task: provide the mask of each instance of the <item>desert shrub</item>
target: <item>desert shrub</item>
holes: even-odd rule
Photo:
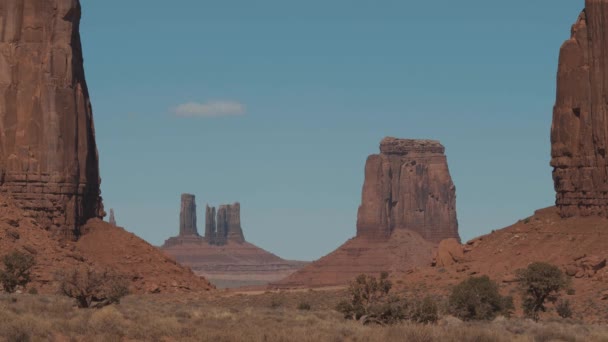
[[[36,295],[38,294],[38,290],[35,288],[31,288],[28,290],[28,294],[32,295]]]
[[[573,314],[573,312],[569,300],[561,300],[557,303],[556,308],[556,310],[559,316],[563,318],[571,318]]]
[[[348,319],[358,320],[364,324],[370,323],[385,324],[390,324],[399,322],[407,318],[406,311],[406,304],[404,300],[397,296],[393,296],[389,294],[393,284],[388,279],[388,273],[384,272],[378,278],[363,274],[350,283],[348,291],[350,299],[342,301],[337,305],[336,310],[340,312]]]
[[[107,283],[107,299],[109,302],[109,304],[120,304],[120,300],[124,297],[128,295],[129,293],[128,283],[124,279],[116,277],[114,277]]]
[[[432,297],[428,296],[415,304],[411,313],[411,320],[417,323],[426,324],[432,324],[437,322],[439,318],[439,311],[437,303]]]
[[[298,305],[298,310],[307,311],[311,310],[311,305],[309,303],[305,302],[300,302]]]
[[[546,263],[537,262],[529,265],[527,268],[518,270],[517,273],[518,280],[524,292],[523,301],[523,308],[526,316],[538,321],[540,317],[540,312],[546,312],[545,304],[548,302],[555,302],[560,291],[568,287],[568,279],[564,274],[557,266]]]
[[[57,274],[57,278],[59,282],[59,287],[60,293],[68,297],[75,299],[79,308],[86,308],[93,307],[100,308],[107,305],[119,303],[121,298],[128,294],[128,288],[125,282],[119,278],[106,272],[99,272],[87,267],[81,267]]]
[[[449,300],[449,310],[451,314],[463,320],[491,320],[500,314],[509,317],[514,308],[512,297],[504,297],[500,295],[498,284],[485,275],[481,277],[472,277],[462,282],[453,288]]]
[[[2,262],[4,266],[4,269],[0,271],[0,281],[5,291],[9,293],[15,292],[18,286],[25,287],[31,280],[31,269],[35,264],[35,260],[32,255],[16,251],[13,252],[3,257]]]

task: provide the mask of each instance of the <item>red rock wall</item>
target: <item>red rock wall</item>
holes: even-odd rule
[[[608,160],[606,154],[608,143],[608,123],[607,119],[608,105],[608,35],[608,0],[586,0],[586,7],[572,28],[571,38],[564,43],[560,52],[557,80],[557,93],[551,133],[553,177],[557,194],[556,203],[563,217],[595,215],[608,216]]]
[[[49,229],[64,237],[73,237],[79,235],[79,229],[88,219],[104,216],[100,193],[100,181],[92,111],[85,79],[79,29],[81,10],[78,0],[1,0],[0,8],[0,192],[9,194],[15,199],[17,204]]]
[[[358,213],[357,236],[373,239],[387,239],[396,229],[406,229],[417,232],[428,241],[437,242],[447,238],[459,238],[455,202],[455,187],[451,179],[443,147],[439,142],[424,140],[411,140],[386,138],[380,143],[381,154],[369,156],[366,164],[362,200]]]

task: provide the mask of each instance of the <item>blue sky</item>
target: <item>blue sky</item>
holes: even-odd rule
[[[203,231],[204,205],[241,201],[243,226],[247,240],[288,259],[318,259],[354,235],[366,156],[377,152],[379,141],[385,136],[439,139],[446,147],[449,165],[457,190],[457,205],[461,236],[465,240],[511,224],[555,202],[551,177],[549,136],[559,48],[584,5],[582,0],[489,1],[471,0],[400,1],[324,0],[291,1],[287,0],[183,0],[172,2],[153,0],[83,0],[82,34],[88,85],[91,92],[101,166],[103,196],[106,207],[115,209],[118,223],[157,246],[177,232],[180,193],[195,193],[199,209],[199,231]]]

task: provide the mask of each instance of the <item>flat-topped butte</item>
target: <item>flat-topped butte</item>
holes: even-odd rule
[[[413,139],[400,139],[392,137],[385,137],[380,144],[380,151],[384,154],[398,154],[421,153],[433,153],[444,154],[445,150],[444,146],[440,142],[435,140]]]

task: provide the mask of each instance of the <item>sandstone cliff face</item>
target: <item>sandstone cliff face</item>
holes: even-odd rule
[[[380,240],[388,239],[395,230],[405,229],[416,232],[429,241],[437,243],[445,238],[459,238],[455,202],[455,187],[451,179],[443,146],[438,141],[385,138],[380,145],[381,154],[369,156],[366,165],[361,207],[359,207],[357,225],[357,237]]]
[[[57,235],[70,238],[79,236],[79,229],[88,219],[104,216],[100,192],[100,179],[91,106],[83,66],[83,59],[79,31],[81,8],[78,0],[1,0],[0,8],[0,192],[9,194],[23,210]]]
[[[553,116],[553,123],[551,132],[553,177],[557,194],[556,203],[562,217],[595,215],[608,216],[608,157],[606,153],[608,146],[608,104],[606,100],[608,93],[608,0],[586,0],[586,7],[572,28],[571,38],[561,46],[557,79],[557,93]]]

